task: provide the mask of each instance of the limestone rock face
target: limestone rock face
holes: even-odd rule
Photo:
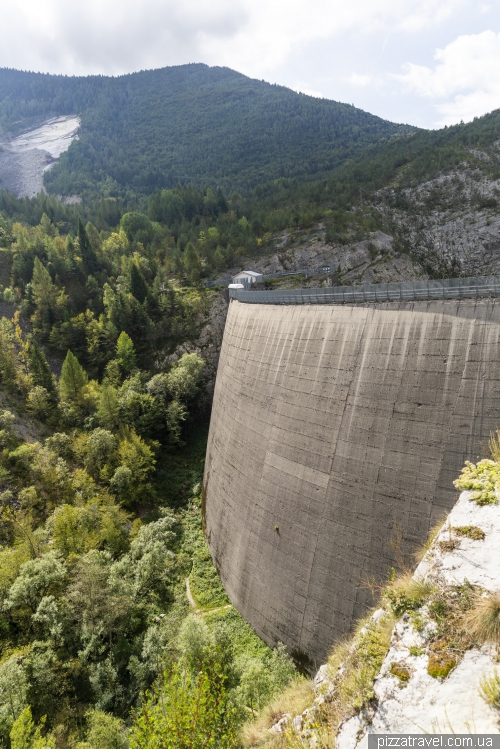
[[[457,501],[453,483],[466,459],[474,460],[483,452],[491,431],[500,425],[500,302],[493,300],[402,303],[371,306],[287,306],[230,304],[217,376],[204,477],[204,510],[206,534],[214,561],[232,603],[270,646],[281,641],[310,672],[324,661],[332,644],[350,629],[372,603],[366,580],[384,580],[395,559],[390,542],[396,527],[402,530],[402,550],[407,554],[426,538],[430,527]]]
[[[376,706],[369,716],[362,712],[346,720],[341,727],[335,743],[336,749],[367,749],[369,733],[480,733],[498,733],[500,726],[500,714],[481,697],[480,685],[482,680],[492,676],[498,668],[495,646],[491,643],[468,650],[458,664],[445,679],[434,679],[427,671],[429,658],[425,652],[426,632],[415,631],[409,616],[405,615],[397,622],[392,635],[391,645],[374,684]],[[425,579],[441,589],[466,583],[477,585],[485,591],[495,592],[500,589],[500,556],[498,552],[500,533],[500,504],[480,506],[470,500],[471,492],[463,492],[424,559],[413,574],[416,579]],[[481,540],[462,537],[457,547],[446,550],[450,527],[477,526],[486,534]],[[393,663],[407,670],[410,679],[404,684],[390,671]]]

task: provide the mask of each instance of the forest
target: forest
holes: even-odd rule
[[[137,73],[115,78],[101,76],[79,77],[56,76],[0,69],[0,127],[13,133],[21,124],[36,123],[55,115],[76,114],[82,118],[79,138],[45,177],[46,188],[53,194],[128,198],[187,183],[202,187],[208,183],[227,192],[247,190],[273,179],[318,175],[357,155],[369,144],[414,132],[415,128],[391,123],[349,105],[307,96],[283,87],[251,79],[227,68],[212,68],[200,63]]]
[[[208,413],[205,362],[197,353],[187,353],[165,364],[161,357],[196,334],[196,322],[216,293],[200,287],[186,269],[176,273],[171,266],[177,247],[169,231],[142,214],[124,213],[115,232],[99,232],[92,223],[78,220],[73,234],[64,235],[45,213],[37,226],[0,219],[0,251],[4,276],[0,344],[0,514],[0,745],[14,749],[52,747],[87,749],[206,746],[207,733],[216,747],[236,746],[240,724],[255,714],[287,683],[301,678],[281,645],[273,650],[264,645],[230,605],[211,562],[201,528],[200,497]],[[204,714],[194,713],[192,694]],[[186,598],[186,577],[193,606]],[[162,710],[166,699],[173,709]]]
[[[415,134],[368,146],[355,158],[348,159],[319,178],[289,177],[263,181],[251,189],[227,192],[214,179],[202,186],[177,183],[173,187],[153,190],[147,196],[139,191],[116,196],[94,192],[81,204],[66,206],[53,195],[41,194],[36,198],[17,199],[5,191],[0,191],[0,213],[8,220],[37,226],[45,213],[61,234],[74,236],[79,217],[84,223],[90,222],[100,232],[119,234],[122,219],[127,213],[126,238],[162,248],[168,272],[185,273],[191,282],[199,278],[215,278],[220,272],[264,251],[277,231],[299,227],[306,230],[322,221],[332,240],[344,242],[362,238],[368,230],[383,228],[390,233],[392,228],[383,224],[383,207],[388,206],[410,210],[404,196],[405,189],[432,178],[465,168],[476,168],[478,178],[482,175],[494,180],[500,177],[500,156],[492,147],[500,135],[500,111],[497,110],[468,124],[461,124],[438,131],[419,131]],[[490,148],[488,159],[481,157],[480,148]],[[431,212],[435,206],[430,199],[425,209]],[[495,197],[489,197],[490,207],[494,207]]]

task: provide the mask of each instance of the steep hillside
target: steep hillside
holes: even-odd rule
[[[80,138],[45,180],[50,192],[62,194],[100,195],[148,194],[159,188],[175,186],[178,181],[220,186],[227,190],[245,190],[263,182],[283,177],[308,177],[327,171],[358,154],[367,145],[412,132],[414,128],[393,124],[348,105],[298,94],[286,88],[251,79],[227,68],[211,68],[199,63],[131,74],[115,78],[96,76],[77,78],[30,73],[6,69],[0,70],[0,125],[6,130],[39,123],[41,119],[56,115],[73,114],[81,116]]]
[[[92,224],[78,226],[76,237],[62,235],[46,214],[36,228],[0,220],[2,298],[0,311],[0,747],[67,749],[137,749],[154,745],[149,739],[142,744],[140,716],[155,711],[155,696],[144,696],[144,691],[164,680],[184,711],[199,703],[181,694],[186,681],[219,700],[229,717],[227,729],[210,706],[205,721],[218,717],[214,729],[233,737],[246,714],[257,712],[298,673],[283,648],[268,649],[230,605],[211,562],[201,527],[200,489],[206,444],[207,408],[225,310],[216,292],[181,284],[166,275],[164,247],[127,241],[125,233],[113,233],[106,245]]]

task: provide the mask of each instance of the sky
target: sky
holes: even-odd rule
[[[349,103],[392,121],[433,128],[469,120],[500,107],[500,0],[103,0],[15,0],[0,0],[0,67],[73,75],[100,74],[117,75],[134,71],[195,62],[229,67],[251,77],[277,83],[311,95]]]

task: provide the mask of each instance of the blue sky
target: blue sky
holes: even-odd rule
[[[309,94],[347,102],[391,120],[431,128],[470,120],[500,106],[500,0],[329,0],[153,0],[86,0],[85,4],[61,0],[0,0],[2,27],[0,66],[67,74],[118,74],[143,69],[194,62],[228,66],[252,77],[278,83]]]

